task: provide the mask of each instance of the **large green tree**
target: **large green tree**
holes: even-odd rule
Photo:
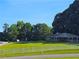
[[[45,40],[46,36],[48,36],[50,34],[50,30],[51,30],[47,25],[43,23],[44,24],[37,24],[33,26],[33,30],[32,31],[33,33],[32,38],[35,40]]]
[[[21,36],[19,36],[23,39],[21,40],[28,40],[32,37],[31,36],[32,27],[30,23],[24,23],[24,25],[21,30]]]
[[[32,27],[30,23],[25,23],[22,21],[18,21],[17,23],[17,27],[19,32],[18,39],[21,39],[19,40],[24,41],[31,38],[31,35]]]
[[[18,33],[19,35],[18,29],[16,24],[12,24],[9,28],[9,40],[14,41],[16,40]]]
[[[18,39],[22,40],[23,34],[22,27],[23,29],[24,23],[23,21],[17,21],[17,25],[18,33],[19,33],[17,37]]]

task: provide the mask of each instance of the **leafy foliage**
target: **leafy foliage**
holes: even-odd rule
[[[33,26],[33,31],[32,29],[33,34],[32,38],[36,41],[37,40],[45,40],[46,36],[48,36],[50,32],[50,28],[45,24],[37,24]]]
[[[48,25],[43,23],[43,24],[40,23],[32,26],[30,23],[25,23],[22,21],[17,21],[17,24],[13,24],[9,26],[6,22],[4,25],[4,32],[3,30],[4,37],[3,35],[4,39],[2,40],[6,39],[4,40],[11,41],[17,41],[18,38],[20,41],[30,41],[35,40],[33,41],[45,40],[46,36],[49,36],[51,32],[51,28],[49,27],[48,26]]]

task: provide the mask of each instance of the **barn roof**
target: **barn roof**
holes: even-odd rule
[[[79,37],[79,36],[73,34],[67,33],[56,33],[58,34],[54,34],[53,37]]]

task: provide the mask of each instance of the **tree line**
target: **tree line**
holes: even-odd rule
[[[45,41],[47,36],[50,36],[52,33],[52,28],[48,26],[48,25],[44,23],[40,23],[35,25],[31,25],[30,23],[26,22],[26,23],[22,21],[17,21],[17,24],[14,24],[10,25],[6,23],[5,23],[3,27],[4,29],[4,31],[0,33],[0,40],[3,41],[17,41],[18,38],[20,41]]]

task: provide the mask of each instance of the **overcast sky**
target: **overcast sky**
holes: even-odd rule
[[[68,8],[69,6],[74,0],[0,0],[0,31],[4,30],[2,28],[2,27],[4,23],[7,23],[11,25],[11,24],[15,23],[19,20],[23,20],[25,22],[30,22],[31,24],[44,23],[49,24],[47,25],[52,26],[52,24],[54,17],[57,13],[61,12]]]

